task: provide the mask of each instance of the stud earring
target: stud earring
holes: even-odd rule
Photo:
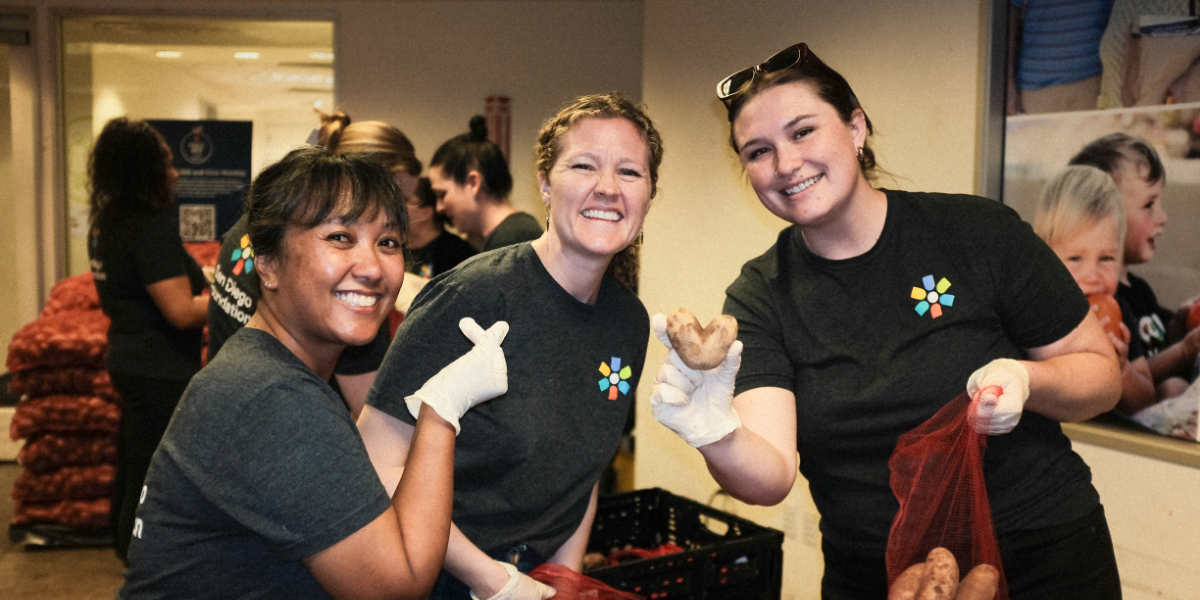
[[[860,161],[863,157],[864,151],[863,152],[863,147],[858,147],[856,156]]]

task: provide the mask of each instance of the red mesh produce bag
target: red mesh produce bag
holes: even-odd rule
[[[64,432],[89,431],[117,433],[120,415],[119,407],[106,399],[95,396],[78,396],[56,395],[27,399],[21,402],[17,406],[10,425],[10,438],[14,440],[28,438],[38,433],[53,431]]]
[[[105,432],[100,433],[76,432],[55,433],[51,432],[34,436],[28,439],[17,455],[17,461],[29,472],[36,474],[49,473],[68,466],[94,466],[106,464],[117,464],[117,434]]]
[[[40,318],[26,325],[15,333],[8,348],[7,365],[8,370],[15,373],[23,370],[41,367],[89,367],[103,370],[107,343],[107,331],[110,321],[100,310],[68,310],[46,318]]]
[[[968,421],[970,397],[963,392],[926,422],[901,436],[889,461],[891,487],[901,505],[890,530],[886,559],[889,586],[909,566],[924,561],[934,547],[948,548],[958,562],[960,576],[964,576],[976,565],[987,562],[1001,573],[996,600],[1008,600],[1007,590],[983,475],[983,457],[988,435],[974,433]]]
[[[93,395],[107,397],[116,400],[117,395],[107,371],[93,368],[56,367],[31,369],[14,373],[9,383],[9,388],[13,393],[34,397],[50,395]]]
[[[23,471],[14,482],[11,498],[17,502],[34,503],[47,503],[68,500],[80,500],[110,497],[117,469],[112,464],[87,467],[66,467],[48,474],[36,475],[27,470]]]
[[[56,503],[43,504],[29,503],[17,503],[12,518],[11,525],[24,526],[42,523],[57,524],[80,529],[103,529],[109,526],[110,498],[100,498],[93,500],[68,500]]]
[[[555,589],[557,593],[550,600],[645,600],[642,596],[613,588],[602,582],[572,570],[562,565],[554,563],[545,563],[537,567],[530,573],[530,577]]]
[[[87,272],[67,278],[61,280],[52,287],[48,299],[39,316],[40,319],[50,318],[63,312],[81,310],[100,310],[100,305],[98,293],[91,272]]]
[[[205,242],[184,242],[185,249],[201,267],[215,267],[220,249],[221,241],[207,241]]]

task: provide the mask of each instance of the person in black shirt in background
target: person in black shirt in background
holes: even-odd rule
[[[172,153],[160,134],[147,123],[120,117],[108,122],[97,139],[89,159],[90,199],[89,261],[104,313],[110,318],[106,367],[122,401],[118,446],[118,465],[111,506],[117,556],[125,560],[140,490],[153,453],[190,378],[200,369],[201,335],[206,319],[207,300],[200,294],[207,284],[201,268],[184,248],[179,232],[174,190],[178,174],[172,164]]]
[[[408,199],[407,207],[410,223],[410,237],[406,249],[406,270],[410,273],[429,279],[450,269],[477,253],[474,247],[445,228],[446,218],[436,210],[437,197],[428,178],[422,176],[417,183],[415,194]]]

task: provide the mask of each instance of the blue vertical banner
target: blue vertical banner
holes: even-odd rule
[[[148,120],[162,134],[173,154],[175,166],[179,173],[176,189],[181,237],[185,242],[218,240],[241,216],[245,191],[251,180],[252,121],[186,120]]]

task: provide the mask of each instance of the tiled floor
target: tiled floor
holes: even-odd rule
[[[77,600],[112,599],[123,582],[120,563],[111,548],[81,549],[26,550],[24,546],[10,542],[7,533],[14,507],[10,495],[15,480],[21,471],[21,467],[11,462],[0,462],[0,521],[4,534],[0,539],[4,548],[0,556],[0,600]]]

